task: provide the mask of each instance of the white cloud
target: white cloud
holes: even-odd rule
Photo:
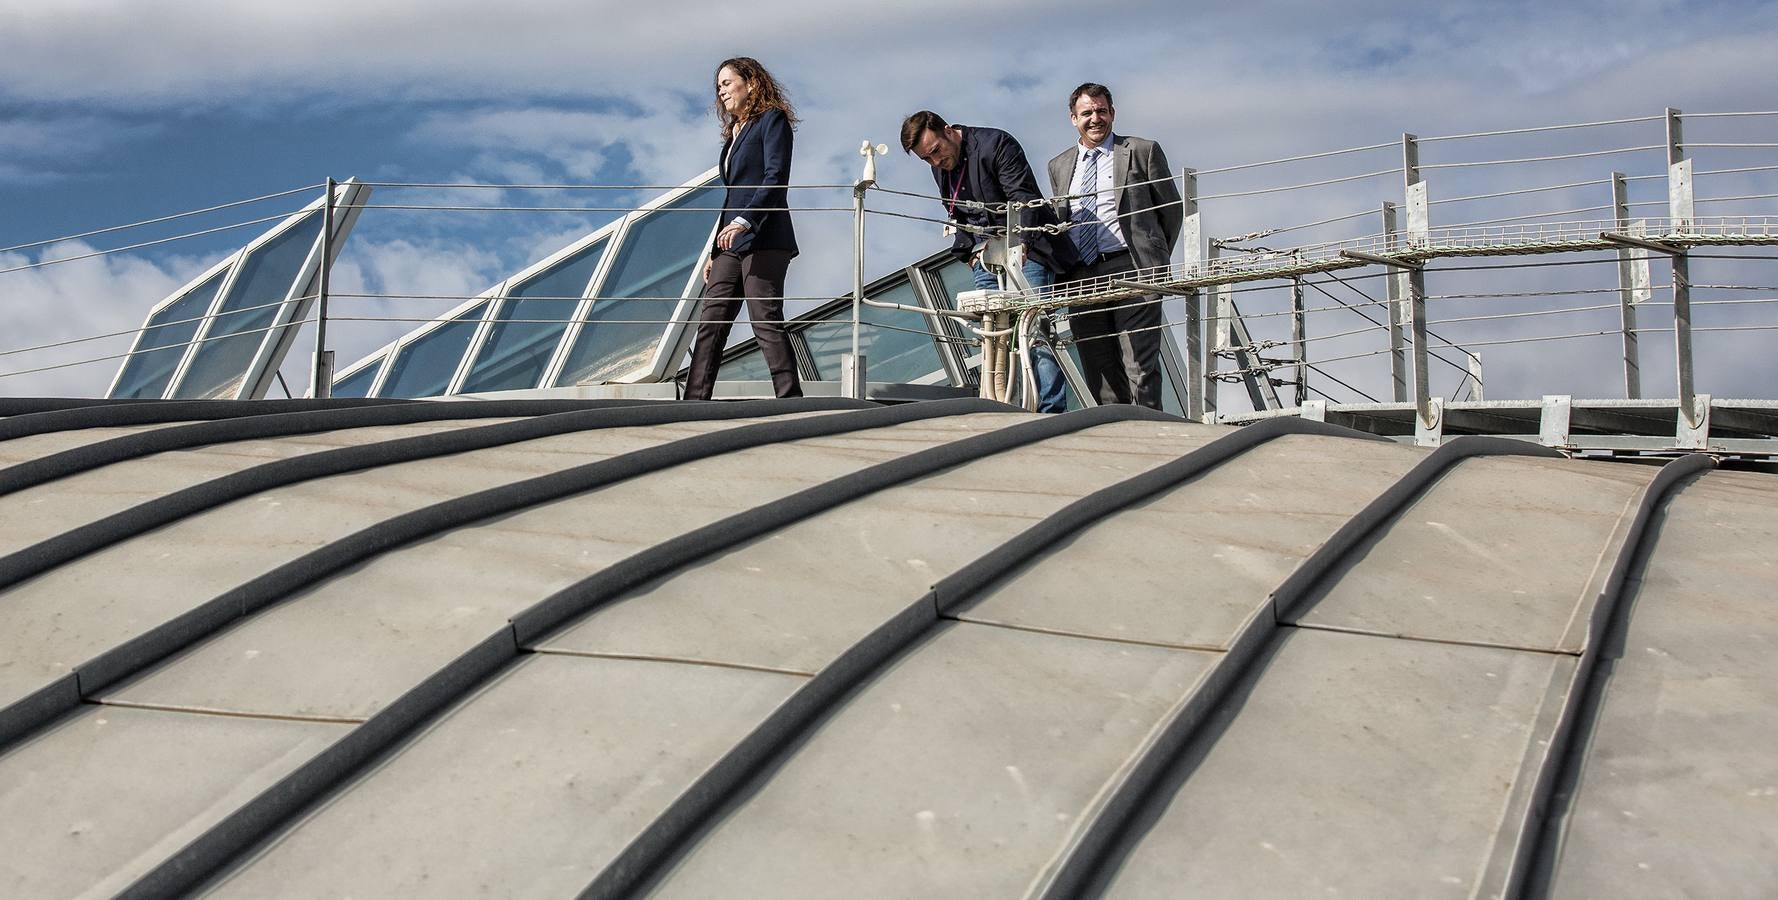
[[[0,356],[0,392],[12,396],[102,396],[123,361],[99,358],[128,352],[133,336],[154,304],[172,294],[203,269],[204,261],[178,258],[163,265],[127,256],[103,256],[2,274],[9,325],[5,350],[44,347]],[[93,252],[93,247],[78,240],[49,245],[34,253],[0,253],[0,270]],[[46,345],[117,332],[128,334],[54,347]],[[13,373],[85,363],[28,374]]]

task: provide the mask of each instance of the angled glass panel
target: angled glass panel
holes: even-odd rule
[[[509,291],[498,307],[491,330],[460,390],[464,393],[531,388],[537,387],[605,250],[606,241],[600,240]]]
[[[879,308],[866,305],[861,308],[860,352],[866,357],[866,376],[869,381],[907,383],[936,371],[943,371],[943,364],[925,316],[917,312]],[[851,350],[851,308],[842,306],[833,313],[828,321],[809,326],[803,332],[819,380],[840,380],[841,357]],[[876,300],[914,305],[920,304],[910,283],[903,281],[870,297]]]
[[[122,399],[157,399],[161,397],[184,355],[186,348],[208,311],[229,269],[226,267],[150,317],[145,325],[134,350],[126,360],[115,387],[108,397]]]
[[[478,304],[444,324],[417,338],[400,350],[378,396],[396,398],[414,398],[440,396],[444,394],[461,361],[486,306],[486,302]]]
[[[770,381],[772,376],[768,365],[761,350],[756,344],[747,351],[732,359],[722,362],[718,371],[718,379],[726,381]]]
[[[951,301],[950,305],[952,309],[957,309],[957,298],[960,293],[977,289],[970,267],[966,263],[953,259],[932,270],[937,275]]]
[[[371,388],[382,365],[383,360],[379,359],[334,382],[330,390],[330,396],[336,397],[367,398]]]
[[[1184,417],[1184,410],[1174,382],[1164,368],[1161,389],[1161,399],[1163,412]]]
[[[199,346],[187,372],[173,391],[174,399],[231,397],[236,393],[281,306],[300,288],[294,284],[316,243],[322,223],[322,215],[318,210],[247,255],[203,342]]]
[[[692,192],[632,223],[574,344],[556,386],[603,382],[626,375],[648,365],[669,329],[666,320],[670,319],[705,251],[722,201],[718,190],[706,187]]]

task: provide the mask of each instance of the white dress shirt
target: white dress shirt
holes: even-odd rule
[[[1115,169],[1114,153],[1115,135],[1109,134],[1097,148],[1089,148],[1081,143],[1069,192],[1077,197],[1070,205],[1089,204],[1111,236],[1109,241],[1102,241],[1101,253],[1109,254],[1128,249],[1118,218],[1118,201],[1114,183]],[[1083,183],[1089,153],[1099,152],[1096,184],[1089,185]]]

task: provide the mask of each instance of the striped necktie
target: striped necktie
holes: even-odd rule
[[[1104,229],[1097,215],[1098,161],[1101,154],[1097,147],[1087,151],[1078,193],[1085,195],[1075,199],[1071,217],[1073,226],[1068,232],[1079,251],[1082,265],[1090,265],[1101,256],[1101,245],[1100,232]]]

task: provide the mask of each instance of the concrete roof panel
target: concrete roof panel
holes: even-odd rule
[[[162,495],[270,461],[340,448],[463,428],[494,424],[505,419],[473,419],[350,429],[261,440],[235,441],[196,449],[167,452],[106,466],[0,497],[0,554],[10,553],[63,532]]]
[[[1675,496],[1666,513],[1635,601],[1620,659],[1616,661],[1562,842],[1553,888],[1558,895],[1751,897],[1766,895],[1778,881],[1778,751],[1778,639],[1771,624],[1778,618],[1778,483],[1771,477],[1721,471],[1705,475]]]
[[[1573,667],[1572,658],[1561,655],[1413,641],[1300,628],[1287,630],[1274,655],[1263,663],[1255,686],[1233,706],[1238,712],[1210,746],[1190,749],[1168,786],[1170,798],[1112,879],[1107,897],[1167,897],[1186,885],[1205,896],[1295,897],[1332,895],[1368,897],[1467,897],[1486,863],[1528,745],[1548,735],[1533,733],[1549,686]]]
[[[219,897],[312,896],[571,896],[666,806],[687,783],[800,683],[798,677],[718,667],[532,655],[443,717],[411,746],[345,788],[339,798],[289,832],[273,848],[209,892]]]
[[[0,702],[9,702],[98,653],[327,542],[397,515],[474,490],[506,483],[678,438],[742,424],[746,419],[643,428],[620,428],[540,439],[511,446],[399,464],[282,487],[227,504],[90,555],[0,593],[0,605],[10,610],[17,627],[0,630],[0,657],[12,664],[0,667]]]
[[[196,715],[114,707],[87,707],[32,740],[0,755],[0,872],[0,895],[19,898],[109,896],[349,729],[341,724]]]
[[[47,432],[0,440],[0,467],[9,466],[43,457],[55,453],[115,438],[161,428],[190,424],[185,422],[171,422],[126,426],[86,428]]]
[[[1058,848],[1100,789],[1174,700],[1183,695],[1215,659],[1215,654],[1095,641],[956,622],[942,630],[852,697],[814,732],[763,788],[743,800],[669,873],[654,895],[663,898],[720,896],[743,884],[755,895],[780,897],[891,896],[1016,897]]]
[[[792,671],[815,671],[893,613],[924,594],[937,580],[1086,493],[1153,467],[1203,444],[1223,430],[1191,425],[1131,422],[1105,426],[1019,448],[872,495],[821,514],[738,549],[706,560],[593,613],[585,621],[543,641],[539,646],[572,651],[701,659]]]
[[[1581,639],[1573,626],[1590,607],[1600,579],[1618,550],[1620,524],[1629,520],[1642,490],[1657,470],[1650,467],[1591,465],[1562,460],[1489,457],[1466,460],[1447,472],[1338,573],[1337,580],[1301,618],[1309,624],[1430,639],[1474,642],[1539,649],[1579,651]]]
[[[1254,608],[1324,539],[1425,454],[1410,448],[1323,437],[1289,436],[1270,441],[1151,501],[1105,519],[1051,549],[1045,556],[991,588],[958,617],[968,621],[1000,623],[1076,634],[1221,649]]]
[[[928,446],[959,438],[984,425],[1009,424],[1015,417],[988,417],[936,427],[919,423],[879,429],[895,448],[873,447],[865,437],[800,441],[715,456],[451,532],[392,552],[278,605],[109,696],[133,702],[268,714],[366,717],[519,612],[581,578],[659,542],[753,506],[896,456],[910,445]],[[312,663],[317,657],[336,661],[318,672]]]

